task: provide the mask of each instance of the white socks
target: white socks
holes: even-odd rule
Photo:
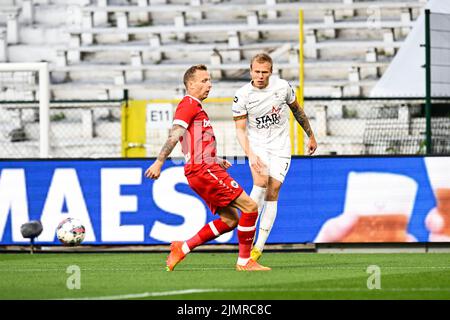
[[[266,188],[260,187],[255,185],[254,184],[250,194],[250,197],[257,203],[258,207],[258,213],[261,213],[262,211],[265,199],[266,192]]]
[[[266,201],[265,206],[263,211],[260,215],[260,220],[258,236],[257,241],[255,247],[262,252],[273,225],[277,214],[277,201]]]
[[[255,185],[254,184],[251,192],[250,196],[257,204],[259,213],[258,217],[259,223],[259,230],[256,242],[254,246],[262,252],[265,244],[268,238],[276,217],[277,213],[277,205],[278,201],[265,201],[266,189]]]

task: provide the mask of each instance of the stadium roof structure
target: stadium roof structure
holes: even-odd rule
[[[425,97],[425,46],[425,13],[422,12],[409,35],[407,37],[394,58],[381,78],[371,91],[370,96],[375,97]],[[438,30],[432,34],[432,63],[432,97],[450,97],[450,64],[440,64],[439,61],[450,62],[450,1],[434,0],[430,0],[427,4],[425,8],[430,10],[432,14],[449,14],[443,18],[443,23],[437,24],[441,30]],[[432,30],[434,24],[432,20]],[[436,18],[433,15],[431,19]],[[438,46],[437,50],[433,49]]]

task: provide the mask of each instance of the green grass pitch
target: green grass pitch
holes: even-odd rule
[[[189,300],[262,299],[266,300],[289,299],[450,299],[450,253],[398,253],[380,254],[340,253],[336,254],[285,252],[266,252],[261,260],[262,264],[272,267],[272,272],[238,272],[234,270],[237,253],[216,253],[194,252],[178,265],[173,273],[165,271],[166,253],[88,253],[0,254],[0,299],[158,299]],[[379,278],[372,272],[368,272],[369,266],[379,266]],[[373,286],[378,283],[380,288],[368,289],[368,283]],[[77,267],[80,271],[78,277]]]

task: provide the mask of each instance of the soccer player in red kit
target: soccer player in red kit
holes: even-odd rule
[[[162,166],[174,148],[178,141],[180,141],[185,159],[185,175],[191,188],[205,201],[213,214],[218,214],[219,218],[205,225],[191,238],[186,241],[175,241],[171,243],[171,250],[166,262],[168,272],[172,271],[181,260],[196,247],[214,239],[223,234],[238,227],[239,254],[235,270],[242,271],[266,271],[271,269],[262,266],[250,258],[251,249],[256,229],[256,221],[258,213],[257,205],[240,186],[225,170],[232,165],[227,161],[217,157],[215,136],[207,114],[202,107],[202,101],[207,98],[212,86],[210,75],[205,65],[196,65],[189,68],[184,75],[184,84],[188,93],[177,106],[171,131],[155,162],[146,170],[145,176],[152,179],[158,179],[160,175]],[[241,211],[240,217],[237,210]]]

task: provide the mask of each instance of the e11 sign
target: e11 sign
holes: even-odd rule
[[[172,127],[173,117],[173,108],[171,104],[167,103],[153,104],[155,103],[149,103],[147,106],[147,124],[149,128],[156,129],[169,129]]]

